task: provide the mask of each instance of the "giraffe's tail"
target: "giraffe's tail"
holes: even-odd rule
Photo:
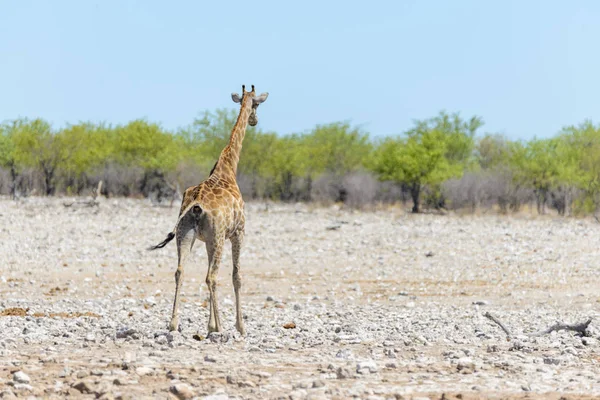
[[[165,247],[169,242],[175,238],[175,232],[178,231],[179,226],[183,219],[189,215],[193,217],[196,222],[200,219],[203,212],[202,208],[196,203],[191,203],[181,212],[177,222],[173,231],[169,232],[165,240],[154,246],[150,246],[147,250],[154,250]]]
[[[165,247],[170,241],[174,239],[175,235],[175,233],[173,232],[169,232],[165,240],[154,246],[150,246],[148,249],[149,251],[154,250]]]

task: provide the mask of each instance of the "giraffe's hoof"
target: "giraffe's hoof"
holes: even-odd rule
[[[179,319],[176,318],[172,319],[169,325],[169,331],[174,332],[172,331],[177,331],[179,326],[178,320]]]
[[[213,326],[209,325],[208,328],[208,333],[220,333],[221,331],[220,327],[216,326]]]
[[[241,336],[246,336],[246,332],[243,324],[237,324],[236,322],[236,328],[238,332],[239,332]]]

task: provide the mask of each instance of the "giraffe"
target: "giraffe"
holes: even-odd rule
[[[175,292],[172,315],[169,327],[170,331],[179,330],[178,307],[185,262],[189,255],[196,239],[205,242],[208,258],[208,267],[206,282],[209,292],[209,312],[208,332],[221,332],[222,328],[218,312],[217,289],[216,281],[225,242],[229,238],[232,246],[233,272],[232,276],[236,302],[236,329],[242,335],[246,335],[241,311],[240,296],[241,281],[240,272],[240,253],[244,237],[245,225],[244,203],[236,179],[237,166],[247,125],[255,126],[258,122],[256,111],[259,105],[267,99],[268,92],[257,96],[253,84],[250,92],[242,85],[242,96],[232,92],[232,100],[240,105],[240,112],[231,133],[230,141],[222,151],[208,178],[199,184],[185,190],[177,222],[174,228],[163,242],[149,248],[152,250],[164,247],[167,243],[176,238],[178,257],[178,265],[175,275]]]

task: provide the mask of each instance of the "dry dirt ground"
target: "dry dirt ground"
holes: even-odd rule
[[[244,339],[235,332],[231,278],[231,253],[228,247],[220,270],[219,297],[225,333],[206,337],[207,318],[205,277],[207,261],[203,244],[198,241],[184,274],[181,332],[167,332],[173,294],[176,253],[174,243],[152,253],[145,248],[160,241],[172,229],[179,208],[154,207],[144,200],[103,199],[98,207],[64,206],[76,199],[30,198],[16,202],[3,197],[0,201],[0,398],[225,398],[516,399],[587,399],[600,398],[600,224],[595,221],[556,217],[502,216],[410,215],[399,209],[359,212],[295,205],[247,204],[247,240],[242,254],[243,306],[248,334]],[[535,338],[527,335],[561,321],[568,323],[582,322],[592,318],[585,337],[564,330]],[[482,315],[490,311],[513,332],[510,341],[498,326]]]

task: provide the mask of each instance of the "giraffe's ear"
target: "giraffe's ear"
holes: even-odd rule
[[[257,105],[262,103],[267,100],[268,94],[269,93],[262,93],[262,94],[253,98],[255,104],[257,104]]]
[[[232,99],[235,103],[239,103],[241,102],[241,98],[238,93],[233,93],[231,95]]]

